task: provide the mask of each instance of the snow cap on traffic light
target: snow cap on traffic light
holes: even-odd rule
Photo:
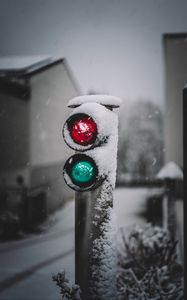
[[[116,97],[115,96],[98,94],[99,95],[84,95],[75,97],[68,102],[68,107],[75,108],[83,104],[88,103],[97,103],[113,109],[113,108],[117,108],[121,106],[122,101],[120,98]]]
[[[101,146],[101,144],[106,142],[108,138],[111,134],[114,126],[113,119],[117,119],[113,116],[117,116],[115,114],[107,109],[102,105],[95,103],[89,102],[91,103],[86,103],[79,106],[75,109],[65,123],[63,129],[63,135],[64,139],[68,146],[75,150],[80,151],[86,151],[95,147]]]

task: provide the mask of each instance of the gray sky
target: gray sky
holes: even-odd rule
[[[13,0],[0,0],[0,55],[30,55],[53,54],[66,57],[84,94],[92,88],[98,92],[109,93],[127,99],[134,100],[138,98],[147,98],[151,99],[159,104],[163,104],[164,94],[164,74],[162,40],[162,33],[187,32],[187,0],[81,0]]]

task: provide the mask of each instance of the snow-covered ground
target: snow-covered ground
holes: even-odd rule
[[[135,224],[145,224],[145,220],[144,218],[140,216],[140,214],[145,208],[145,201],[148,194],[148,189],[144,188],[119,188],[115,190],[114,197],[114,207],[117,218],[117,225],[120,229],[120,227],[126,228]]]
[[[59,290],[51,280],[51,276],[63,268],[67,273],[67,277],[74,281],[74,201],[69,201],[66,206],[50,218],[46,230],[43,234],[35,236],[29,236],[23,240],[4,243],[0,243],[0,300],[56,300],[60,299]],[[138,214],[144,209],[146,196],[149,190],[142,188],[135,189],[127,188],[120,188],[115,190],[114,197],[114,207],[117,217],[118,227],[128,227],[134,224],[144,224],[145,220]]]
[[[11,242],[3,243],[0,244],[0,299],[3,300],[9,299],[16,300],[26,300],[59,299],[59,291],[51,279],[52,274],[55,274],[63,268],[67,270],[67,277],[74,280],[74,201],[70,201],[66,206],[51,218],[49,224],[53,224],[48,228],[47,232],[36,236],[30,236],[23,240]]]

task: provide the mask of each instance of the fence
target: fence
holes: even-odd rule
[[[154,225],[162,226],[165,229],[169,231],[172,238],[178,241],[178,250],[179,258],[182,262],[184,258],[184,247],[183,212],[183,204],[184,200],[183,189],[183,182],[182,178],[178,179],[159,178],[155,178],[155,180],[132,180],[127,182],[121,181],[117,181],[117,187],[121,187],[138,188],[148,188],[149,190],[147,201],[147,209],[145,215],[146,220]]]

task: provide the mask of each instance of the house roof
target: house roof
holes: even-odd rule
[[[63,59],[61,58],[56,58],[48,56],[12,56],[8,57],[1,57],[0,60],[0,77],[2,78],[11,77],[23,77],[27,75],[31,75],[51,66],[58,63],[63,61]]]
[[[40,72],[42,72],[56,65],[62,63],[68,75],[71,79],[71,81],[76,91],[80,94],[80,88],[77,83],[69,66],[65,58],[54,57],[46,56],[12,56],[8,57],[0,57],[0,88],[1,92],[8,93],[15,93],[18,97],[29,98],[30,91],[30,87],[28,83],[28,79],[32,76]]]

